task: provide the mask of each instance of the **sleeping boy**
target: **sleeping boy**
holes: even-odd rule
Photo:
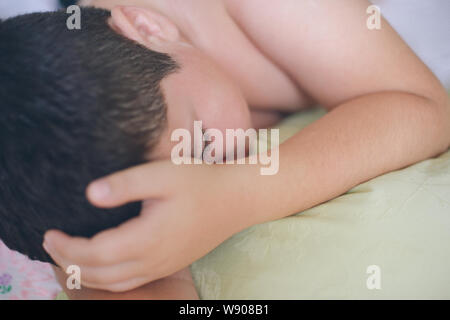
[[[43,236],[46,230],[56,227],[70,234],[89,237],[105,229],[113,227],[139,214],[141,204],[137,203],[110,210],[99,209],[89,204],[85,196],[85,187],[95,178],[148,161],[147,153],[151,152],[166,124],[166,105],[159,86],[162,79],[178,68],[178,64],[165,54],[150,51],[114,32],[107,23],[110,13],[104,10],[88,9],[83,11],[84,29],[79,32],[70,32],[64,27],[68,16],[63,12],[31,14],[0,22],[0,201],[0,238],[9,248],[21,252],[35,261],[54,262],[42,248]],[[162,281],[152,284],[151,289],[144,288],[122,295],[113,295],[90,290],[68,291],[62,270],[56,270],[64,289],[73,298],[195,298],[196,294],[190,275],[182,272]]]
[[[84,3],[110,10],[113,14],[89,8],[82,9],[82,30],[64,30],[66,15],[59,13],[24,16],[0,23],[1,168],[0,211],[1,219],[0,238],[11,248],[43,261],[51,260],[40,246],[45,232],[44,249],[63,270],[73,264],[81,266],[83,287],[114,292],[123,292],[169,279],[174,273],[176,280],[193,286],[187,267],[232,235],[252,225],[285,217],[336,197],[360,183],[382,174],[439,154],[450,145],[450,109],[446,92],[438,81],[384,20],[380,30],[370,30],[366,26],[368,1],[350,0],[344,6],[333,0],[297,1],[246,0],[188,1],[171,0],[93,1]],[[280,170],[276,176],[262,177],[257,166],[176,166],[169,161],[172,147],[171,134],[177,128],[191,129],[195,120],[202,120],[205,127],[220,130],[270,126],[284,114],[305,108],[314,102],[319,103],[329,110],[328,114],[280,146]],[[108,175],[88,186],[89,182]]]

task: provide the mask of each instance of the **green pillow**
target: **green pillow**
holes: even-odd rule
[[[291,217],[252,227],[234,236],[196,263],[191,268],[198,291],[202,299],[417,299],[450,299],[450,151],[438,158],[424,161],[408,168],[383,175],[360,185],[340,197]],[[280,137],[284,140],[324,114],[320,108],[302,112],[289,118],[280,125]]]

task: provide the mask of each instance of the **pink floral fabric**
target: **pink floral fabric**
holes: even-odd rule
[[[32,261],[25,256],[17,252],[9,250],[0,240],[0,300],[46,300],[55,299],[58,293],[61,292],[61,288],[56,280],[53,270],[49,264],[36,261]]]

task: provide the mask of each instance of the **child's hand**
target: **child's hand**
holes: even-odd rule
[[[152,281],[175,273],[206,254],[232,235],[253,224],[248,206],[255,203],[248,199],[250,193],[246,186],[246,181],[250,181],[243,172],[253,172],[248,166],[223,166],[192,165],[176,166],[168,161],[148,164],[118,173],[92,184],[87,191],[88,197],[92,203],[100,207],[114,207],[130,202],[144,200],[141,215],[116,228],[104,231],[90,239],[71,237],[58,231],[48,231],[45,237],[44,246],[55,262],[65,269],[70,265],[78,265],[81,269],[82,284],[87,287],[117,292],[130,290]]]

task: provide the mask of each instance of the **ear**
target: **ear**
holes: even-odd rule
[[[149,9],[129,6],[117,6],[112,9],[111,13],[112,17],[110,21],[111,27],[124,36],[141,44],[147,46],[160,46],[164,44],[178,41],[180,37],[178,29],[169,19],[158,13]]]

